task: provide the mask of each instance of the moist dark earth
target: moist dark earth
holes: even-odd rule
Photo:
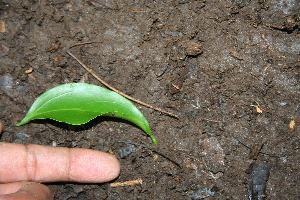
[[[44,0],[2,0],[0,4],[0,52],[1,120],[4,126],[0,142],[49,145],[47,146],[86,148],[108,152],[117,156],[121,164],[121,175],[110,183],[96,184],[64,183],[47,183],[56,199],[250,199],[251,167],[255,163],[268,169],[264,178],[257,177],[265,184],[266,191],[261,191],[264,199],[299,199],[300,161],[299,147],[300,97],[300,4],[298,0],[242,0],[208,1],[178,0],[161,1],[99,0],[50,1]],[[19,127],[15,126],[25,115],[36,98],[47,90],[65,83],[83,82],[103,86],[71,57],[66,52],[71,45],[93,41],[93,43],[72,47],[70,51],[103,80],[119,90],[137,99],[178,115],[178,119],[140,105],[136,105],[146,117],[158,142],[155,146],[144,132],[130,123],[112,118],[99,117],[79,129],[49,120],[36,120]],[[111,183],[140,180],[137,184],[114,187]],[[131,153],[128,155],[119,154],[120,150]]]

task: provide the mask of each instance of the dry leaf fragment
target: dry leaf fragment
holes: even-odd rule
[[[185,49],[186,53],[186,55],[191,56],[195,56],[199,55],[203,53],[201,44],[199,44],[193,41],[183,41],[182,43],[182,47]]]
[[[262,113],[262,111],[258,106],[254,106],[256,107],[256,112],[261,113]]]
[[[29,74],[33,72],[34,70],[33,66],[32,68],[31,66],[29,69],[24,72],[27,74]]]
[[[258,156],[258,155],[260,152],[264,144],[264,142],[260,142],[260,143],[254,145],[250,150],[249,155],[249,159],[251,159],[256,160]]]
[[[263,112],[262,109],[259,108],[260,104],[256,101],[254,100],[257,105],[249,105],[256,108],[256,112],[258,113],[262,113]]]
[[[187,65],[183,67],[180,71],[179,77],[172,82],[171,84],[172,88],[171,86],[170,92],[172,95],[182,91],[183,84],[187,77],[187,75],[189,71],[189,67]]]
[[[295,124],[296,126],[295,120],[291,120],[289,124],[289,128],[292,130],[296,129],[295,128]]]
[[[244,60],[243,56],[238,52],[234,51],[231,51],[230,54],[231,56],[239,60]]]
[[[47,51],[48,52],[57,50],[60,46],[60,43],[56,43],[52,45]]]
[[[4,20],[0,19],[0,32],[5,33],[6,31],[6,25]]]

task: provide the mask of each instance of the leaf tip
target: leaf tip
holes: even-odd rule
[[[20,122],[21,123],[17,123],[16,126],[20,126],[24,124]]]
[[[22,121],[16,124],[16,126],[21,126],[29,122],[27,121],[26,121],[23,119]]]
[[[157,144],[156,138],[152,135],[149,135],[151,139],[153,144]]]

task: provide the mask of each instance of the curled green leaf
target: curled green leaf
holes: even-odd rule
[[[55,87],[44,93],[39,97],[36,100],[32,105],[25,117],[21,122],[15,125],[20,126],[34,119],[45,119],[47,118],[62,122],[68,123],[74,125],[79,125],[84,124],[97,117],[98,116],[107,116],[120,118],[132,122],[149,135],[155,145],[157,142],[154,136],[152,135],[149,124],[144,116],[136,107],[132,102],[115,92],[99,86],[85,83],[69,83],[71,84],[66,84]]]

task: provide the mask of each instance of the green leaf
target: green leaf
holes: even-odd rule
[[[49,118],[61,122],[68,123],[74,125],[79,125],[84,124],[100,115],[115,117],[130,121],[139,127],[151,137],[153,144],[157,144],[155,137],[151,134],[149,123],[143,115],[132,102],[115,92],[99,86],[85,83],[71,83],[58,86],[49,90],[36,99],[25,117],[21,122],[15,125],[20,126],[34,119],[42,119]]]

